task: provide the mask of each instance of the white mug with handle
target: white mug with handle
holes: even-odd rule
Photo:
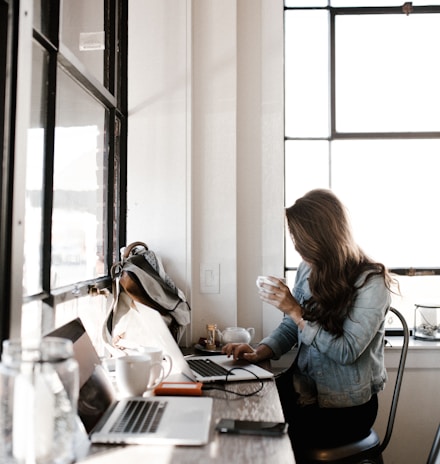
[[[164,377],[164,370],[162,364],[154,361],[150,355],[146,354],[137,354],[118,357],[115,362],[115,367],[116,381],[119,392],[124,396],[142,396],[145,392],[154,388],[162,382]],[[153,372],[158,372],[158,375],[153,377]]]
[[[152,374],[150,379],[150,383],[156,383],[157,379],[161,377],[161,371],[163,376],[162,380],[167,378],[171,372],[173,365],[171,357],[167,354],[163,352],[162,348],[153,346],[143,346],[139,348],[141,353],[149,355],[152,359],[155,364],[152,370]]]

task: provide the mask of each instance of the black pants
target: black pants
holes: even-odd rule
[[[292,373],[287,373],[277,378],[277,386],[285,418],[289,425],[289,435],[297,463],[300,464],[304,462],[304,451],[309,448],[337,446],[357,440],[367,436],[377,416],[378,404],[377,394],[373,396],[367,403],[358,406],[343,408],[322,408],[315,404],[303,407],[297,404],[298,394],[293,390]]]

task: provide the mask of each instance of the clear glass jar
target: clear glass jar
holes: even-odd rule
[[[75,433],[77,425],[77,407],[79,387],[79,376],[78,365],[73,356],[73,345],[71,341],[63,338],[49,337],[34,341],[4,340],[0,371],[0,462],[7,464],[69,464],[75,460]]]
[[[440,341],[440,304],[416,304],[415,307],[414,332],[414,338],[417,339],[435,341]]]

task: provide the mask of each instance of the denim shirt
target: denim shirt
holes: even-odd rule
[[[342,336],[336,337],[323,329],[319,323],[307,321],[301,331],[289,316],[285,316],[279,326],[267,337],[259,343],[271,347],[275,360],[288,351],[297,343],[300,348],[294,375],[295,388],[299,394],[299,402],[304,405],[318,402],[320,407],[350,407],[365,403],[376,393],[383,389],[387,378],[384,362],[384,319],[392,299],[382,276],[374,276],[359,290],[349,316],[344,323]],[[298,269],[295,284],[292,294],[301,306],[311,296],[308,281],[310,267],[302,261]]]

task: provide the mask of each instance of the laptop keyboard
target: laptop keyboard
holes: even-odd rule
[[[156,432],[164,412],[167,405],[167,401],[149,401],[132,399],[128,401],[120,416],[112,427],[110,431],[120,433],[152,433]]]
[[[192,370],[193,370],[203,377],[220,376],[224,376],[229,373],[229,375],[234,375],[233,373],[214,362],[209,359],[193,359],[189,358],[187,361]]]

